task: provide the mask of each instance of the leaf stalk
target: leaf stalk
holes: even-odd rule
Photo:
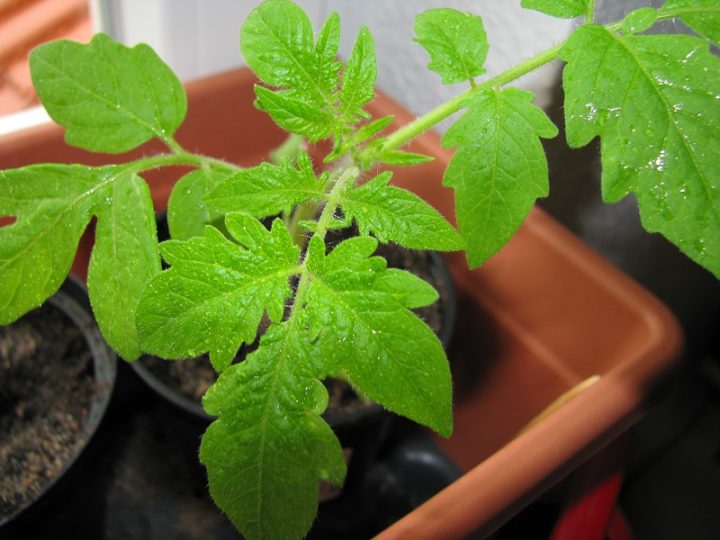
[[[381,150],[389,150],[399,148],[438,123],[464,108],[469,100],[477,94],[489,88],[495,88],[503,86],[549,63],[558,58],[559,52],[565,44],[565,41],[511,68],[500,74],[474,86],[468,90],[444,103],[391,134],[384,142]]]

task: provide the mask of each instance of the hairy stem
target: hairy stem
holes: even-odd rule
[[[324,239],[327,232],[329,224],[335,213],[339,204],[339,195],[350,185],[356,180],[359,174],[359,170],[355,167],[348,167],[340,176],[333,186],[327,197],[327,202],[321,213],[316,229],[312,235]],[[300,276],[292,308],[289,319],[293,319],[298,310],[296,308],[302,306],[307,289],[310,282],[310,276],[307,267],[308,251],[306,250],[304,254],[299,273]]]
[[[187,152],[185,150],[173,136],[163,137],[163,141],[174,154],[183,154]]]
[[[584,24],[590,24],[594,21],[595,9],[596,0],[589,0],[584,19]]]
[[[303,232],[299,225],[299,222],[306,219],[312,219],[318,209],[318,205],[312,202],[300,205],[293,210],[286,220],[286,225],[291,236],[295,244],[302,248],[304,247],[305,243],[303,236]]]
[[[283,143],[272,151],[270,153],[270,161],[278,165],[283,159],[287,158],[292,160],[296,159],[300,152],[307,149],[307,141],[305,136],[291,133]]]
[[[517,65],[494,77],[476,85],[472,88],[444,103],[391,134],[384,143],[382,150],[396,149],[410,141],[422,133],[466,106],[468,99],[485,89],[503,86],[536,69],[558,58],[558,54],[565,42],[545,51]]]
[[[220,165],[240,170],[240,167],[228,162],[210,157],[181,150],[180,152],[169,154],[160,154],[138,160],[124,164],[128,169],[134,172],[141,172],[164,167],[177,166],[206,167],[210,165]]]

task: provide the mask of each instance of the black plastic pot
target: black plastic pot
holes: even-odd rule
[[[47,480],[37,495],[9,515],[0,516],[0,536],[4,537],[12,531],[21,523],[26,522],[38,513],[47,501],[60,491],[70,473],[76,473],[79,466],[80,457],[97,430],[104,416],[112,394],[116,376],[116,355],[105,343],[91,313],[90,304],[85,287],[73,278],[68,278],[57,293],[47,301],[79,328],[92,358],[92,363],[94,390],[93,395],[89,403],[83,425],[77,432],[77,437],[66,461],[55,475]]]

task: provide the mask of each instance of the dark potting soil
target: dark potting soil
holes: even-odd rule
[[[166,386],[187,398],[199,404],[203,395],[218,377],[206,355],[179,361],[167,361],[147,354],[140,360],[147,369]],[[389,267],[401,268],[412,272],[435,287],[440,295],[440,300],[429,306],[413,310],[438,336],[442,331],[443,312],[444,300],[448,295],[445,282],[432,271],[432,261],[429,253],[404,249],[394,245],[380,245],[376,253],[386,258]],[[328,389],[329,397],[328,409],[336,413],[352,413],[366,406],[366,402],[358,397],[356,393],[346,382],[334,379],[329,379],[323,382]],[[242,348],[239,357],[244,356],[245,352]]]
[[[42,493],[64,469],[87,437],[86,426],[94,391],[93,360],[81,330],[66,316],[52,305],[46,304],[7,327],[0,328],[0,434],[0,521],[16,512]]]

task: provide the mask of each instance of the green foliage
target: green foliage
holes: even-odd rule
[[[629,13],[622,22],[622,28],[625,33],[638,33],[646,31],[653,26],[657,19],[658,11],[652,8],[644,7],[645,8],[640,8]]]
[[[310,20],[302,9],[288,0],[269,0],[262,3],[253,10],[241,28],[240,40],[241,50],[247,63],[264,83],[274,87],[284,88],[286,94],[302,100],[309,105],[319,108],[329,105],[337,83],[336,77],[341,65],[335,60],[339,43],[339,28],[337,18],[332,18],[321,33],[317,48],[314,39],[314,34]]]
[[[184,119],[187,105],[184,88],[172,71],[164,64],[149,46],[142,44],[132,48],[125,47],[104,34],[97,34],[87,46],[61,39],[35,48],[30,56],[33,83],[44,106],[52,118],[66,129],[66,143],[96,152],[119,153],[133,149],[155,137],[165,140],[169,139]]]
[[[341,448],[331,429],[319,416],[325,409],[328,399],[326,390],[318,380],[324,373],[316,366],[317,353],[296,319],[272,325],[262,338],[260,348],[241,363],[228,368],[206,394],[203,401],[208,413],[219,417],[209,428],[203,437],[199,458],[207,468],[211,495],[220,508],[225,511],[246,538],[301,538],[310,527],[316,514],[319,478],[341,485],[345,474],[345,463]]]
[[[345,139],[328,154],[325,159],[325,163],[330,163],[345,154],[357,148],[363,143],[368,141],[387,128],[393,121],[393,116],[388,116],[367,123],[363,125],[349,137]],[[372,144],[377,144],[383,141],[377,138]]]
[[[87,281],[94,315],[103,332],[104,337],[125,359],[136,359],[141,353],[134,320],[134,315],[145,286],[152,277],[160,272],[160,259],[157,247],[156,222],[149,188],[143,179],[133,173],[125,173],[104,189],[104,199],[96,206],[97,224],[95,231],[95,242],[89,265]]]
[[[217,418],[203,438],[200,456],[207,468],[212,496],[247,538],[300,537],[309,529],[315,514],[319,479],[341,484],[346,473],[342,450],[331,429],[321,418],[329,400],[322,379],[341,376],[365,396],[446,436],[452,429],[450,373],[442,346],[432,330],[410,310],[437,301],[436,289],[405,270],[391,269],[374,253],[379,242],[393,242],[412,249],[459,250],[466,246],[469,265],[477,266],[495,253],[517,230],[537,198],[548,194],[548,170],[540,139],[554,137],[558,131],[525,91],[501,87],[559,56],[567,62],[564,74],[568,142],[579,147],[601,136],[604,198],[610,203],[635,192],[646,228],[662,232],[702,265],[720,277],[720,136],[720,61],[707,47],[720,41],[719,7],[715,0],[668,0],[661,9],[641,8],[609,27],[591,25],[594,0],[523,0],[521,5],[560,17],[585,16],[586,20],[567,42],[483,82],[473,80],[482,73],[488,46],[481,18],[449,9],[433,9],[417,17],[416,38],[432,58],[429,66],[447,83],[469,81],[472,89],[385,137],[393,118],[371,119],[364,108],[373,97],[377,71],[373,37],[362,27],[344,67],[338,60],[340,18],[333,13],[315,36],[309,17],[289,0],[265,0],[254,9],[241,29],[241,51],[264,85],[256,86],[256,105],[295,136],[276,154],[277,162],[244,169],[184,150],[172,137],[186,114],[183,86],[148,46],[126,47],[101,34],[87,46],[60,40],[35,49],[30,64],[39,96],[52,117],[65,128],[68,143],[90,150],[119,154],[157,137],[173,151],[114,166],[34,165],[0,173],[0,217],[15,218],[0,228],[0,323],[8,324],[49,297],[67,276],[80,236],[94,217],[98,219],[87,281],[93,309],[106,339],[128,361],[145,352],[176,360],[208,352],[220,377],[204,398],[205,409]],[[460,234],[437,211],[410,192],[389,184],[391,172],[369,173],[379,165],[415,165],[433,158],[400,149],[424,130],[461,109],[468,109],[444,136],[443,144],[457,149],[444,176],[444,184],[454,189]],[[173,239],[158,246],[151,196],[141,174],[153,168],[179,165],[195,168],[176,184],[169,201],[168,220]],[[670,18],[679,18],[704,37],[634,35]],[[305,141],[333,140],[324,162],[333,164],[328,172],[317,173],[305,148]],[[328,252],[327,231],[343,229],[352,235]],[[258,347],[235,364],[244,343]],[[275,218],[269,230],[259,219]],[[161,271],[160,253],[170,267]]]
[[[213,498],[248,538],[302,536],[311,524],[316,511],[318,479],[341,483],[345,472],[343,454],[329,427],[319,417],[327,405],[327,392],[319,380],[331,374],[342,374],[366,395],[393,410],[424,423],[447,435],[451,430],[449,370],[440,343],[430,329],[408,309],[432,303],[438,296],[430,285],[402,270],[387,270],[383,258],[370,257],[378,243],[369,237],[345,240],[328,255],[319,236],[312,239],[308,259],[309,279],[306,291],[288,320],[273,324],[261,339],[260,347],[239,364],[229,367],[205,396],[204,405],[209,414],[219,416],[202,439],[201,460],[207,466]],[[415,351],[407,347],[407,339],[418,345]]]
[[[339,98],[341,106],[341,115],[346,122],[353,123],[358,120],[358,116],[367,117],[362,107],[375,97],[375,82],[377,75],[377,71],[374,44],[371,36],[366,27],[362,27],[347,62],[342,78],[342,82],[339,94]]]
[[[176,184],[168,200],[167,217],[170,234],[173,239],[181,240],[201,235],[204,230],[205,226],[221,219],[225,215],[208,207],[204,200],[206,195],[236,172],[235,168],[219,165],[213,165],[206,168],[196,169],[182,177]]]
[[[59,288],[69,272],[80,237],[93,215],[97,216],[97,243],[93,253],[89,277],[89,289],[94,309],[105,339],[127,359],[137,358],[138,348],[134,325],[126,320],[132,316],[147,278],[159,270],[159,259],[155,245],[155,219],[147,217],[151,204],[147,187],[141,179],[125,168],[113,166],[92,168],[78,165],[35,165],[0,173],[0,215],[17,216],[15,224],[0,228],[0,324],[9,324],[31,309],[41,304]]]
[[[593,25],[581,28],[572,37],[562,53],[567,63],[564,75],[566,98],[565,106],[568,142],[574,147],[583,146],[596,136],[602,136],[602,194],[607,202],[618,201],[632,191],[637,197],[643,223],[648,230],[661,232],[693,259],[720,277],[720,174],[718,126],[720,122],[720,59],[709,52],[707,42],[688,36],[620,36],[602,27]]]
[[[289,213],[297,205],[312,201],[317,202],[322,199],[325,193],[326,173],[318,179],[315,175],[311,161],[307,153],[301,152],[294,165],[287,157],[278,165],[263,163],[259,166],[239,171],[217,182],[215,188],[203,199],[209,207],[225,213],[240,209],[253,216],[259,218],[280,214],[282,212]]]
[[[116,169],[90,169],[80,166],[50,165],[36,165],[21,169],[0,172],[0,215],[17,216],[14,224],[0,228],[0,282],[2,286],[0,298],[0,324],[9,324],[31,309],[40,305],[57,290],[68,273],[81,235],[92,217],[93,206],[105,197],[97,191],[107,177],[115,173]]]
[[[525,8],[536,10],[560,18],[573,18],[585,14],[588,7],[593,0],[522,0],[521,5]]]
[[[290,132],[305,136],[314,142],[330,137],[339,130],[340,126],[334,114],[300,99],[278,92],[274,92],[257,84],[255,89],[257,98],[256,103],[258,108],[268,113],[279,126]]]
[[[162,256],[171,267],[151,280],[146,288],[138,308],[136,321],[143,351],[170,359],[190,358],[208,352],[215,368],[220,372],[228,367],[242,344],[254,342],[263,313],[267,312],[271,320],[278,321],[283,317],[286,299],[290,296],[289,278],[298,272],[297,264],[299,252],[281,221],[276,219],[270,232],[254,219],[243,214],[234,213],[226,215],[225,224],[236,244],[212,227],[206,227],[204,235],[184,241],[172,240],[161,244]]]
[[[336,60],[340,36],[339,16],[333,14],[320,31],[316,43],[311,23],[305,12],[289,0],[266,0],[254,9],[241,29],[241,50],[248,64],[258,75],[263,83],[280,89],[276,91],[260,86],[256,86],[257,106],[268,113],[278,125],[289,131],[306,136],[313,142],[334,136],[337,142],[352,131],[351,125],[359,119],[367,117],[362,107],[374,97],[374,87],[376,76],[376,63],[373,41],[366,28],[362,27],[339,82],[338,77],[342,64]]]
[[[481,17],[448,8],[439,8],[425,11],[416,17],[414,28],[416,36],[415,40],[427,51],[431,58],[428,68],[440,75],[444,84],[473,81],[475,77],[485,72],[484,65],[489,47]]]
[[[667,0],[659,12],[662,14],[675,14],[685,23],[698,33],[714,43],[716,45],[720,45],[720,4],[715,0]]]
[[[371,234],[384,243],[393,242],[412,249],[448,251],[463,250],[464,242],[452,226],[433,208],[414,194],[400,188],[387,185],[393,175],[388,172],[380,175],[358,188],[350,189],[342,193],[338,202],[347,218],[356,220],[361,235]]]
[[[409,166],[416,165],[432,161],[432,157],[417,153],[410,152],[392,149],[383,149],[374,156],[376,161],[387,165],[404,166]]]
[[[443,145],[458,148],[445,173],[444,183],[456,191],[456,214],[461,234],[466,241],[468,262],[471,267],[477,267],[500,249],[519,228],[538,197],[546,196],[548,192],[548,172],[546,160],[539,137],[548,138],[557,136],[557,129],[542,111],[532,104],[533,95],[525,91],[511,88],[506,90],[485,90],[474,98],[467,111],[448,131],[443,139]]]
[[[371,256],[377,246],[377,241],[367,237],[352,238],[341,243],[327,255],[322,241],[316,235],[309,244],[308,269],[312,277],[303,306],[312,335],[317,335],[317,347],[331,374],[342,374],[366,395],[389,409],[429,426],[442,435],[449,436],[452,427],[450,374],[442,346],[430,328],[409,310],[410,306],[417,307],[430,298],[426,287],[419,294],[408,291],[402,297],[386,290],[400,281],[395,270],[388,278],[385,259]]]

